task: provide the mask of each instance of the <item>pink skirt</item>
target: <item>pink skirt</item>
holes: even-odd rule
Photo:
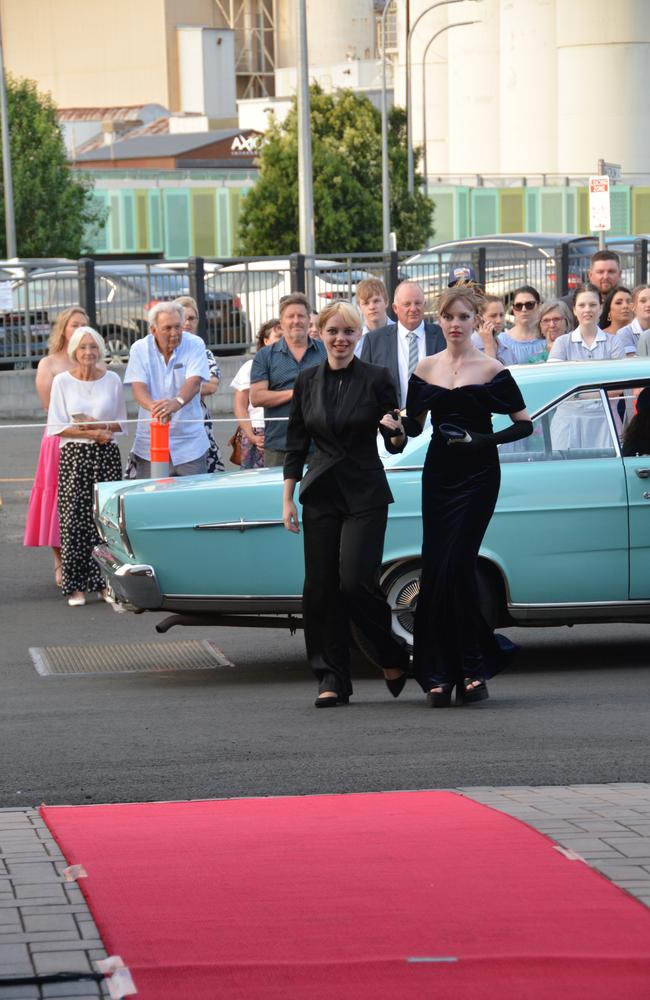
[[[57,547],[61,546],[59,522],[57,510],[58,478],[60,455],[60,440],[58,436],[49,436],[45,432],[41,444],[38,465],[28,507],[23,545],[33,547],[42,546]]]

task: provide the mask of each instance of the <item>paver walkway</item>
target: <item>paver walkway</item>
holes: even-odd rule
[[[107,956],[78,886],[64,881],[63,871],[67,863],[35,809],[0,809],[0,975],[28,975],[66,971],[90,971],[94,960]],[[555,841],[560,846],[599,871],[650,907],[650,783],[600,785],[460,788],[454,790],[526,822]],[[108,995],[95,983],[0,987],[0,1000],[38,1000],[55,997],[59,1000],[80,1000]]]

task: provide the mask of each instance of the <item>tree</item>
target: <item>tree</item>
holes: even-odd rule
[[[382,250],[381,161],[381,116],[370,101],[346,89],[326,95],[317,84],[310,87],[315,233],[316,251],[320,253],[365,252]],[[273,116],[260,144],[258,181],[245,198],[240,219],[240,248],[245,255],[282,255],[298,251],[297,107],[295,98],[287,117],[281,125]],[[433,203],[422,192],[422,177],[416,172],[416,191],[409,195],[407,183],[406,116],[403,110],[393,108],[389,120],[389,165],[391,177],[391,218],[400,248],[419,249],[432,234]],[[414,160],[416,167],[421,154],[416,149]]]
[[[73,175],[67,163],[66,151],[54,104],[50,96],[39,93],[34,80],[7,78],[7,96],[13,181],[17,252],[20,257],[78,257],[92,249],[93,235],[105,225],[105,213],[92,197],[93,182],[88,176]],[[6,256],[4,190],[0,182],[0,255]]]

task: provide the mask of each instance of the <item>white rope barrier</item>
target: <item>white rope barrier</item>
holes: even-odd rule
[[[57,424],[39,423],[33,423],[0,425],[0,430],[40,429],[48,427],[73,428],[78,425],[74,423]],[[173,422],[173,426],[180,424],[203,424],[207,423],[218,424],[238,424],[240,419],[233,417],[220,418],[210,417],[202,419],[178,419]],[[117,420],[106,419],[93,421],[89,420],[80,421],[78,427],[98,426],[103,427],[108,423],[135,424],[141,422],[150,423],[150,419],[137,417]],[[277,422],[288,422],[289,417],[264,417],[264,423]]]

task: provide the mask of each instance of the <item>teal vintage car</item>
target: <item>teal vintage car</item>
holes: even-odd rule
[[[620,435],[634,413],[635,394],[650,382],[650,359],[636,358],[618,361],[538,364],[512,368],[534,422],[533,436],[501,447],[502,483],[497,508],[481,548],[478,570],[484,615],[493,626],[530,626],[623,621],[650,622],[650,456],[622,457]],[[101,484],[96,488],[95,519],[103,541],[94,552],[116,600],[133,611],[169,612],[171,616],[157,626],[162,631],[174,624],[229,624],[293,627],[300,624],[303,563],[302,538],[285,531],[281,518],[282,470],[270,469],[174,479]],[[381,583],[393,608],[394,631],[410,640],[419,586],[421,538],[420,480],[429,434],[411,440],[402,454],[384,459],[395,502],[390,508]],[[495,428],[509,418],[496,417]]]

